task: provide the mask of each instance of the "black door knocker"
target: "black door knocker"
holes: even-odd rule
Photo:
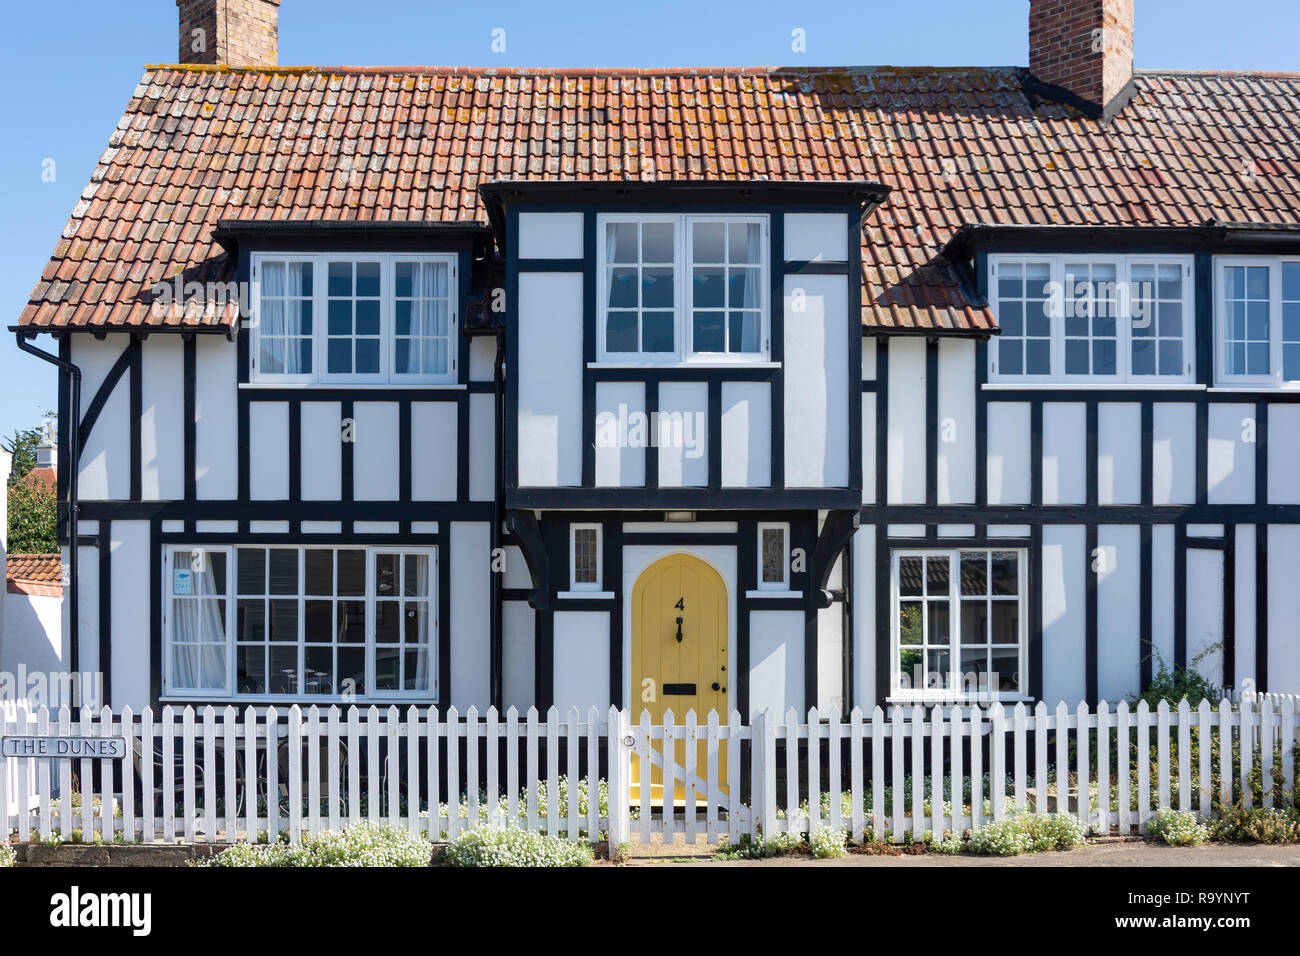
[[[683,621],[683,617],[677,617],[676,620],[677,627],[676,636],[676,641],[680,644],[683,640],[682,625]]]

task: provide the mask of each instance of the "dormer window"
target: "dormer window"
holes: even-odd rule
[[[1151,255],[1118,256],[1050,255],[1046,256],[994,256],[990,258],[990,302],[1002,331],[990,348],[990,381],[1053,384],[1175,384],[1193,381],[1193,306],[1191,258]]]
[[[355,255],[292,255],[264,253],[253,256],[254,307],[250,353],[250,380],[259,383],[314,384],[397,384],[444,383],[456,381],[456,263],[453,255],[409,254]]]
[[[647,215],[600,216],[600,271],[598,349],[601,362],[643,364],[764,362],[770,353],[768,327],[767,216]]]

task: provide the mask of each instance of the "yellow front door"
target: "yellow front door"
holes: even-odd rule
[[[716,709],[720,726],[727,723],[731,676],[727,669],[727,594],[722,577],[703,560],[678,553],[658,560],[643,572],[634,586],[632,597],[631,682],[634,722],[639,721],[642,710],[649,711],[653,724],[661,724],[664,713],[671,709],[676,723],[681,724],[687,711],[694,710],[698,725],[706,725],[709,712]],[[650,798],[655,802],[663,801],[663,770],[653,767]],[[707,781],[707,744],[697,744],[696,776]],[[639,801],[640,759],[632,759],[632,801]],[[725,793],[725,746],[719,748],[718,773]],[[686,799],[680,772],[676,772],[675,803]],[[685,742],[676,743],[675,764],[685,767]]]

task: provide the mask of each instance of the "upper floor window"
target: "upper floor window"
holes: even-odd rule
[[[767,220],[765,216],[732,217],[696,215],[667,215],[601,216],[599,354],[601,361],[647,363],[761,361],[768,357]]]
[[[990,349],[990,381],[1093,384],[1191,382],[1193,375],[1194,318],[1191,259],[1183,256],[995,256],[990,259],[990,298],[1001,332]]]
[[[453,255],[400,254],[378,255],[306,255],[258,254],[252,259],[255,309],[250,348],[250,376],[253,381],[296,383],[448,383],[456,379],[456,263]]]
[[[1300,388],[1300,258],[1224,257],[1216,260],[1216,381],[1222,383]]]

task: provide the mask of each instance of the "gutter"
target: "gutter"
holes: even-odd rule
[[[57,367],[62,375],[69,376],[71,383],[70,422],[60,422],[60,430],[65,429],[68,436],[69,462],[67,480],[68,503],[67,516],[67,537],[69,544],[69,580],[68,584],[69,632],[68,669],[73,676],[79,672],[79,512],[78,481],[80,450],[79,428],[80,416],[81,370],[74,364],[34,346],[23,333],[16,333],[16,343],[19,349]]]

